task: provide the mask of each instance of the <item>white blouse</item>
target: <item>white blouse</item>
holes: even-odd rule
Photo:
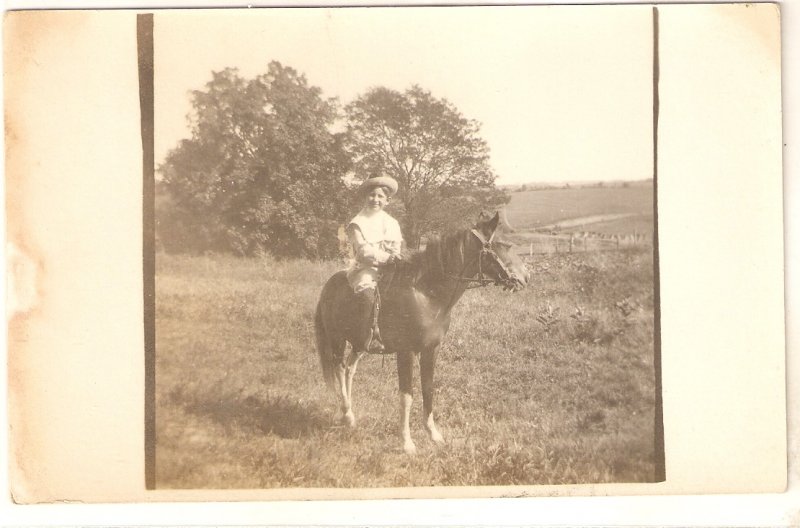
[[[390,215],[382,210],[376,213],[370,214],[363,210],[354,217],[348,226],[348,233],[355,255],[355,259],[360,266],[368,266],[372,267],[383,264],[388,260],[391,255],[400,253],[402,243],[402,235],[399,223]]]

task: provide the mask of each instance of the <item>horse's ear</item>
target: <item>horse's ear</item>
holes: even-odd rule
[[[479,217],[477,227],[481,229],[488,237],[496,230],[498,225],[500,221],[500,215],[496,212],[493,217],[489,213],[482,212]]]
[[[492,232],[496,230],[498,225],[500,221],[500,216],[499,212],[495,212],[494,216],[493,216],[489,222],[489,226]]]

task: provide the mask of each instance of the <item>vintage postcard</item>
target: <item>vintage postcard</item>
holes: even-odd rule
[[[9,404],[12,494],[18,502],[85,501],[259,500],[627,495],[782,491],[786,485],[786,412],[783,289],[780,15],[775,4],[357,7],[134,11],[10,11],[4,21],[7,215],[13,316],[9,323]]]

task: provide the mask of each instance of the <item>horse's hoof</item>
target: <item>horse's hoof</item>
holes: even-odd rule
[[[350,411],[344,414],[343,414],[341,418],[341,422],[345,425],[349,427],[355,427],[355,417],[352,411]]]
[[[415,442],[408,440],[410,441],[405,442],[404,445],[403,449],[405,453],[406,454],[411,456],[416,455],[416,447],[414,443]]]
[[[430,436],[431,440],[437,445],[441,445],[445,443],[444,439],[440,433],[436,430],[432,431],[431,430]]]

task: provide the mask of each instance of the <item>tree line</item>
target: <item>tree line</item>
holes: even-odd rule
[[[489,163],[489,146],[480,136],[480,124],[463,116],[451,103],[415,85],[403,92],[374,86],[343,107],[336,98],[327,98],[300,73],[273,60],[265,73],[247,80],[233,67],[214,73],[204,89],[191,92],[192,111],[188,117],[192,134],[170,151],[158,169],[156,219],[158,245],[168,252],[229,252],[241,255],[268,253],[281,257],[331,258],[339,253],[337,230],[361,207],[352,189],[372,175],[388,174],[398,180],[399,191],[387,210],[400,220],[408,246],[417,247],[426,236],[466,225],[482,210],[508,203],[508,195],[495,186],[496,176]]]

